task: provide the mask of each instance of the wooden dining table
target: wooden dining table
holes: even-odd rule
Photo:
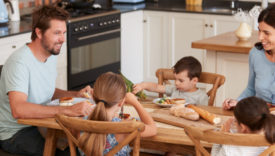
[[[183,128],[162,123],[156,121],[157,129],[157,135],[153,136],[154,137],[141,138],[140,144],[141,148],[148,149],[156,150],[166,152],[173,152],[181,154],[190,153],[194,154],[195,150],[194,149],[194,144],[185,133]],[[61,135],[65,136],[61,128],[55,120],[54,118],[45,118],[43,119],[19,119],[16,121],[20,124],[22,124],[47,128],[47,131],[45,139],[44,151],[43,156],[55,156],[56,144],[57,138],[61,136]],[[230,111],[226,111],[219,107],[205,106],[198,106],[212,113],[222,115],[232,116],[234,114]],[[146,110],[150,111],[155,110],[162,109],[160,106],[156,105],[151,102],[141,102]],[[212,144],[203,141],[202,145],[209,149],[212,147]]]

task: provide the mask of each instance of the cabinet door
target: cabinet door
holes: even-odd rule
[[[208,26],[210,30],[210,32],[207,36],[209,37],[224,33],[232,31],[234,31],[238,28],[240,24],[233,16],[217,15],[211,15],[210,18]]]
[[[222,52],[218,52],[217,55],[217,63],[216,65],[217,69],[217,73],[221,74],[225,76],[226,80],[223,86],[218,90],[216,98],[216,106],[222,106],[222,102],[227,98],[231,98],[236,99],[242,92],[246,87],[247,86],[249,70],[249,55],[247,54],[230,53]]]
[[[64,42],[61,49],[60,54],[58,56],[57,69],[58,75],[56,81],[56,88],[63,89],[63,90],[67,90],[67,47],[66,42]]]
[[[143,11],[132,11],[134,12],[130,12],[121,14],[121,72],[134,83],[138,83],[142,81],[143,81]]]
[[[201,62],[202,66],[204,65],[204,60],[205,54],[204,50],[190,48],[193,41],[200,40],[204,38],[206,33],[205,25],[207,24],[208,17],[204,15],[193,14],[183,13],[171,13],[169,17],[169,66],[173,66],[179,59],[185,56],[193,56],[196,58]]]
[[[166,12],[148,11],[144,11],[144,69],[144,81],[149,81],[156,82],[157,80],[155,74],[156,70],[159,68],[166,68],[171,66],[168,66],[168,51],[167,47],[168,43],[168,13]]]
[[[10,55],[16,50],[21,47],[28,42],[32,41],[31,40],[31,33],[25,33],[27,34],[23,34],[9,37],[1,38],[0,41],[0,45],[1,49],[0,54],[0,65],[3,65]]]

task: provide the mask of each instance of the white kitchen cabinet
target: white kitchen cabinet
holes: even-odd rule
[[[207,54],[207,63],[208,61],[206,68],[207,71],[224,75],[226,78],[224,85],[219,88],[216,97],[216,101],[215,106],[222,106],[223,101],[227,98],[229,98],[236,99],[243,91],[246,88],[248,80],[249,70],[249,54],[235,53],[224,52],[214,51],[209,51],[208,49]]]
[[[67,90],[67,46],[66,42],[64,42],[61,49],[60,54],[58,56],[57,69],[58,75],[56,81],[56,88],[63,89],[63,90]]]
[[[31,33],[26,33],[18,35],[2,38],[0,38],[0,48],[1,46],[0,55],[0,65],[4,65],[4,64],[10,55],[16,50],[21,47],[25,44],[31,42]],[[66,43],[64,43],[61,50],[61,54],[58,57],[58,64],[57,66],[58,74],[56,82],[56,86],[61,89],[67,89],[67,52]]]
[[[158,68],[164,68],[168,67],[168,41],[169,43],[168,34],[168,13],[166,12],[150,11],[144,11],[144,53],[143,51],[144,57],[144,81],[156,81],[156,78],[155,73]]]
[[[0,65],[3,65],[9,56],[16,50],[21,47],[28,42],[32,41],[31,40],[30,35],[31,37],[31,33],[24,33],[26,34],[22,34],[8,37],[2,38],[0,38],[0,48],[1,46],[0,55]]]
[[[239,22],[235,20],[232,16],[218,15],[212,15],[184,13],[185,14],[179,13],[170,13],[169,16],[169,44],[169,67],[173,66],[179,59],[185,56],[193,56],[197,58],[201,63],[203,67],[203,70],[205,70],[205,54],[206,56],[205,50],[190,48],[193,41],[201,40],[201,39],[217,35],[223,33],[236,30],[239,25]]]
[[[142,81],[143,81],[143,11],[141,10],[139,11],[135,11],[121,14],[121,72],[130,80],[134,83],[138,83]]]
[[[195,49],[191,48],[191,44],[193,41],[200,40],[204,38],[213,36],[222,33],[236,30],[239,25],[239,22],[235,20],[233,16],[219,15],[200,14],[188,13],[164,12],[160,11],[144,11],[144,81],[157,81],[155,74],[156,69],[161,68],[170,68],[181,58],[185,56],[193,56],[197,58],[201,63],[203,67],[203,70],[205,70],[206,62],[206,50]]]

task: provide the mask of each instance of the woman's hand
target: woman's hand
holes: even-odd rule
[[[93,90],[89,85],[79,91],[77,93],[76,97],[77,97],[90,98],[88,99],[92,98],[93,92]]]
[[[236,106],[236,105],[238,101],[233,99],[227,98],[223,103],[223,109],[228,110]]]

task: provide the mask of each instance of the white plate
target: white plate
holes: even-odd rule
[[[89,100],[92,104],[96,104],[95,103],[93,99],[81,98],[74,97],[73,100],[72,104],[74,104],[84,101]],[[58,106],[59,104],[59,99],[56,99],[47,104],[49,106]]]
[[[159,106],[162,107],[171,107],[175,104],[162,104],[157,101],[159,101],[163,98],[157,98],[153,100],[153,104],[154,103]],[[166,99],[171,99],[169,97]]]

